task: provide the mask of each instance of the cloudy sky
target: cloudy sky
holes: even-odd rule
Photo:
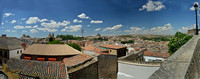
[[[195,25],[195,17],[194,8],[192,7],[194,2],[198,2],[198,0],[138,0],[0,0],[0,23],[1,21],[0,30],[0,34],[7,34],[7,36],[21,37],[23,33],[24,34],[28,34],[32,37],[46,37],[50,32],[54,32],[56,34],[66,34],[77,35],[77,36],[81,35],[81,29],[83,29],[85,36],[95,35],[99,33],[103,35],[108,35],[131,34],[174,34],[176,31],[187,32],[188,29],[193,29]]]

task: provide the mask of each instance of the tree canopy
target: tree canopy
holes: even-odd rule
[[[187,35],[180,32],[177,32],[175,35],[170,41],[168,45],[169,48],[168,51],[170,54],[171,55],[175,52],[188,41],[194,36],[190,35]]]
[[[61,38],[64,40],[81,40],[83,38],[81,37],[76,37],[72,35],[57,35],[56,38],[60,37]]]
[[[80,51],[81,51],[81,47],[77,44],[74,43],[70,44],[67,43],[67,44],[75,49],[79,50]]]

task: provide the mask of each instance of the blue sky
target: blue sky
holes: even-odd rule
[[[198,2],[198,0],[181,0],[183,1],[177,0],[0,0],[0,23],[1,21],[0,30],[0,34],[7,34],[7,36],[20,37],[24,34],[28,34],[32,37],[46,37],[50,32],[54,32],[56,34],[69,34],[79,36],[81,35],[81,29],[83,29],[85,36],[95,35],[99,33],[103,35],[109,35],[132,34],[174,34],[176,31],[187,32],[188,29],[194,28],[195,20],[195,15],[194,11],[192,7],[194,2]]]

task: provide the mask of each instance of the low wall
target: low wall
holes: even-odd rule
[[[99,79],[117,79],[118,66],[117,57],[116,55],[110,55],[104,54],[100,54],[98,57],[98,65]]]
[[[136,61],[139,59],[143,59],[143,54],[145,50],[146,52],[146,49],[143,49],[135,53],[129,54],[129,55],[118,58],[118,60],[123,60]]]
[[[98,62],[96,61],[97,62],[89,63],[89,65],[78,70],[70,73],[68,73],[69,77],[69,79],[98,79],[98,67],[97,69],[98,65]]]
[[[158,70],[154,73],[152,75],[149,79],[199,79],[200,77],[200,63],[199,61],[200,57],[199,53],[200,43],[199,38],[200,36],[195,35],[193,38],[192,38],[178,50],[165,61]]]

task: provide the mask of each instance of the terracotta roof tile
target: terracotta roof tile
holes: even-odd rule
[[[85,47],[82,47],[83,51],[84,50],[95,52],[99,54],[108,54],[110,53],[106,53],[104,52],[108,52],[108,50],[102,49],[95,47],[94,47],[90,45],[89,45]]]
[[[68,67],[76,66],[76,65],[86,62],[87,60],[91,60],[93,57],[89,55],[85,54],[79,54],[81,55],[77,55],[73,57],[67,58],[66,58],[63,60],[65,65]]]
[[[168,58],[170,55],[168,52],[164,53],[157,52],[153,52],[145,51],[144,54],[144,56],[150,56],[157,57]]]
[[[7,63],[8,66],[10,70],[20,70],[20,72],[19,73],[23,75],[24,73],[24,75],[33,76],[37,75],[39,78],[44,79],[52,79],[56,78],[61,79],[66,79],[67,75],[66,74],[67,70],[66,72],[65,66],[62,62],[58,62],[42,61],[26,60],[22,59],[21,60],[17,59],[9,59]]]
[[[102,45],[101,47],[109,48],[113,49],[117,49],[126,48],[126,46],[113,45]]]

